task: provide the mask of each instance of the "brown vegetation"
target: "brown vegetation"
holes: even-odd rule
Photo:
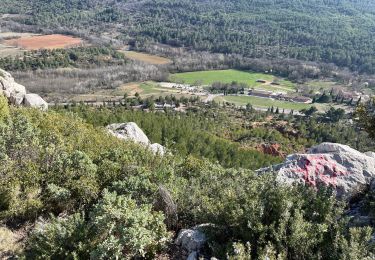
[[[3,41],[4,44],[7,45],[23,48],[28,50],[49,49],[54,49],[72,47],[77,46],[83,43],[82,39],[70,36],[58,34],[53,34],[51,35],[46,35],[26,37],[22,37],[15,39],[11,39]]]
[[[150,64],[157,65],[164,65],[172,63],[173,62],[169,59],[162,57],[145,53],[138,52],[132,51],[120,51],[126,54],[124,55],[130,59],[131,59],[143,62]]]

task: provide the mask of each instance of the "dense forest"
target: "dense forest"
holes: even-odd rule
[[[369,140],[367,133],[347,122],[350,116],[344,116],[342,110],[331,108],[326,113],[318,114],[316,110],[304,111],[309,116],[299,116],[280,114],[276,113],[276,108],[266,113],[257,111],[251,108],[241,109],[230,106],[224,107],[213,104],[210,108],[203,104],[198,105],[200,109],[192,109],[185,114],[168,110],[160,112],[151,112],[132,110],[123,106],[97,108],[80,105],[74,105],[66,108],[60,107],[55,109],[63,114],[72,112],[91,124],[104,127],[112,123],[127,122],[136,122],[145,132],[152,142],[159,143],[175,151],[180,155],[185,156],[192,155],[218,163],[225,167],[244,168],[255,170],[281,161],[280,157],[266,155],[256,149],[258,144],[279,144],[281,147],[280,154],[288,154],[301,151],[308,147],[324,142],[334,142],[347,144],[361,151],[375,150],[375,142]],[[256,125],[257,121],[259,125],[254,127],[252,124]],[[271,116],[272,120],[267,121]]]
[[[178,1],[172,0],[152,1],[108,0],[102,1],[54,0],[46,2],[40,0],[24,1],[11,1],[7,0],[0,3],[0,13],[17,13],[31,15],[18,19],[26,26],[31,26],[63,32],[64,31],[79,35],[85,35],[89,38],[102,32],[117,30],[116,24],[122,24],[119,35],[111,39],[112,43],[124,41],[134,45],[143,44],[147,39],[176,46],[187,46],[199,50],[206,50],[223,53],[235,53],[255,58],[265,58],[276,59],[293,58],[302,60],[321,61],[347,67],[362,72],[374,73],[375,62],[373,52],[375,41],[372,36],[372,29],[375,25],[375,4],[371,1],[336,0],[292,1],[257,0],[249,1],[242,0],[230,1],[194,1],[188,0]]]

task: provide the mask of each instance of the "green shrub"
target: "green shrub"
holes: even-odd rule
[[[95,259],[131,259],[137,257],[152,257],[164,247],[170,236],[164,224],[164,216],[160,213],[151,211],[151,205],[137,205],[134,200],[127,196],[122,196],[104,190],[102,199],[96,204],[90,214],[86,221],[83,215],[78,213],[62,218],[58,218],[51,216],[50,222],[39,222],[33,231],[28,241],[28,248],[26,256],[33,259],[86,259],[90,258]]]
[[[9,109],[8,102],[7,98],[1,94],[0,95],[0,122],[2,122],[7,118],[8,118],[10,113]]]
[[[87,227],[84,218],[81,214],[77,213],[65,218],[56,218],[52,216],[48,223],[40,222],[35,227],[28,240],[28,246],[26,256],[30,259],[87,259],[88,245]]]
[[[134,200],[126,196],[120,196],[115,193],[111,193],[105,190],[103,193],[103,197],[95,207],[90,216],[92,225],[95,231],[95,236],[101,238],[95,249],[91,254],[91,258],[98,259],[119,258],[124,257],[122,254],[125,252],[125,259],[130,259],[134,257],[150,257],[163,248],[171,236],[167,231],[164,222],[164,217],[161,213],[151,212],[151,205],[145,205],[137,206]]]
[[[64,153],[60,154],[57,159],[52,165],[49,174],[48,181],[56,184],[67,190],[77,205],[82,206],[87,204],[97,197],[98,193],[98,185],[96,179],[96,175],[97,167],[85,153],[80,151],[75,151],[70,154]]]

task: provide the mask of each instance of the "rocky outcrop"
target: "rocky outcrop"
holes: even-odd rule
[[[130,123],[126,123],[112,124],[108,126],[107,127],[108,131],[115,136],[120,139],[129,140],[134,141],[134,142],[146,145],[150,145],[150,142],[148,138],[144,133],[138,126],[137,124],[133,122],[128,122]]]
[[[1,88],[0,93],[4,94],[12,104],[16,105],[20,105],[22,102],[26,93],[26,88],[23,86],[15,82],[14,78],[11,75],[11,74],[5,71],[0,69],[0,86]]]
[[[29,107],[39,108],[39,109],[43,110],[47,110],[48,108],[48,103],[42,99],[39,95],[35,94],[26,94],[23,101],[24,106]]]
[[[107,126],[107,130],[113,135],[120,139],[133,141],[133,142],[141,144],[148,147],[154,154],[157,154],[163,156],[166,154],[166,148],[162,145],[155,143],[153,145],[143,131],[139,128],[137,124],[133,122],[129,122],[127,123],[122,123],[112,124]]]
[[[30,107],[39,108],[44,110],[48,110],[48,105],[39,95],[35,94],[27,94],[25,87],[15,82],[15,81],[11,74],[1,69],[0,70],[0,93],[7,97],[10,103],[17,106],[24,105]]]
[[[188,256],[187,259],[197,259],[198,253],[202,250],[205,245],[207,241],[207,237],[206,236],[202,231],[205,227],[210,226],[210,224],[203,224],[194,227],[190,229],[182,229],[179,233],[177,238],[174,243],[181,247],[186,251]]]
[[[166,153],[167,152],[165,147],[157,143],[153,143],[155,144],[152,144],[149,146],[151,150],[154,154],[165,155]]]
[[[323,143],[313,147],[306,154],[294,154],[287,156],[284,163],[267,168],[258,170],[259,173],[272,171],[276,173],[276,178],[279,182],[288,184],[297,183],[305,183],[311,186],[324,185],[331,186],[335,189],[337,197],[342,198],[348,198],[354,195],[359,191],[370,184],[375,174],[375,158],[373,153],[362,153],[345,145],[330,143]]]

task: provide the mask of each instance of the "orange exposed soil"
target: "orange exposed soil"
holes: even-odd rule
[[[164,65],[172,63],[172,60],[162,57],[139,52],[131,51],[119,51],[125,54],[125,56],[129,58],[130,59],[136,60],[147,63],[155,65]]]
[[[52,35],[44,35],[38,36],[24,37],[13,39],[3,41],[3,44],[18,47],[29,50],[48,49],[54,49],[72,47],[80,45],[83,41],[79,38],[75,38],[71,36],[62,35],[58,34],[54,34]]]
[[[265,154],[271,155],[279,157],[283,157],[285,156],[281,151],[280,152],[281,148],[279,144],[260,144],[262,145],[258,145],[257,150],[263,152]]]

